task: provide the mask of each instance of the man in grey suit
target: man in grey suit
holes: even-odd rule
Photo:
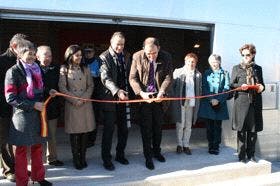
[[[191,128],[193,124],[195,124],[199,107],[199,99],[188,99],[186,100],[181,100],[172,102],[172,114],[174,119],[176,123],[177,141],[178,146],[176,151],[179,154],[183,152],[188,155],[192,155],[189,143],[190,138],[191,134]],[[174,97],[192,97],[201,95],[202,91],[202,76],[200,72],[196,68],[196,66],[198,59],[197,55],[193,53],[188,53],[185,58],[185,65],[182,67],[174,70],[173,75],[174,82],[173,87],[173,91]]]

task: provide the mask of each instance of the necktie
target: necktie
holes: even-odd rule
[[[149,73],[148,84],[147,91],[150,92],[156,92],[156,90],[154,78],[154,62],[150,62],[150,68]]]

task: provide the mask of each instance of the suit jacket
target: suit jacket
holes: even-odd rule
[[[172,95],[175,97],[182,97],[183,88],[185,83],[185,77],[186,79],[184,67],[180,67],[182,68],[175,69],[173,73],[173,80],[174,78],[172,89]],[[171,105],[172,111],[172,117],[174,122],[181,122],[181,110],[182,100],[177,100],[179,101],[172,101]],[[200,96],[202,92],[202,76],[200,72],[196,69],[195,72],[193,79],[194,77],[194,84],[195,96]],[[194,125],[197,119],[197,115],[199,108],[200,100],[198,99],[196,99],[194,108],[193,117],[192,121]]]
[[[232,128],[235,130],[241,131],[243,127],[245,119],[247,115],[250,105],[248,94],[248,90],[244,91],[240,90],[240,91],[235,92],[234,99],[234,101],[232,113]],[[261,93],[257,93],[256,91],[253,91],[253,103],[252,103],[254,107],[254,118],[250,119],[255,121],[255,124],[254,131],[258,132],[263,130],[263,126],[262,105],[262,97]],[[235,88],[239,87],[243,84],[246,84],[246,70],[241,67],[241,65],[237,65],[232,68],[231,82],[230,84],[231,88]],[[255,82],[257,82],[265,87],[263,80],[262,72],[262,68],[259,66],[255,64],[253,67],[254,76]]]
[[[145,54],[143,49],[140,51],[136,52],[133,56],[131,68],[129,78],[129,82],[133,90],[136,95],[139,95],[141,91],[145,92],[147,87],[149,74],[150,66],[148,59]],[[155,73],[155,77],[157,88],[158,91],[162,91],[166,93],[167,93],[169,87],[170,87],[172,80],[172,66],[171,57],[167,52],[163,51],[159,51],[158,56],[156,61],[157,67]]]
[[[118,57],[117,56],[111,47],[109,49],[105,51],[99,56],[102,62],[102,64],[100,68],[101,77],[101,81],[104,86],[104,91],[103,89],[104,94],[103,99],[108,100],[113,100],[118,98],[117,93],[120,89],[117,84],[118,72],[117,61]],[[128,78],[131,62],[130,57],[128,53],[124,53],[125,62],[126,66],[126,77]],[[103,104],[103,109],[106,110],[116,111],[116,104],[106,103]],[[128,87],[129,97],[133,96],[132,95],[132,93],[131,89],[128,83]]]

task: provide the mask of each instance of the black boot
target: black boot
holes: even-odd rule
[[[81,135],[81,141],[80,156],[81,154],[80,159],[81,157],[80,161],[83,168],[86,168],[88,166],[86,160],[86,154],[88,139],[88,133],[84,133],[82,134]]]
[[[80,134],[70,134],[70,139],[72,152],[73,158],[73,164],[76,169],[80,170],[84,167],[81,165],[80,156],[80,143],[81,145],[80,140]]]

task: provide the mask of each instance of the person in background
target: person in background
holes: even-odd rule
[[[126,52],[124,54],[125,38],[122,32],[115,32],[112,36],[110,42],[110,47],[99,56],[102,61],[102,64],[100,69],[101,75],[101,80],[105,88],[105,93],[103,99],[108,100],[128,100],[130,95],[129,91],[129,87],[128,78],[130,66],[130,59]],[[130,109],[129,104],[119,104],[103,103],[104,124],[102,140],[102,154],[103,164],[104,168],[111,171],[115,169],[115,167],[111,160],[112,158],[111,151],[113,134],[114,130],[115,124],[117,125],[117,133],[118,143],[117,143],[115,160],[124,165],[130,164],[129,163],[125,156],[125,148],[127,143],[128,133],[128,129],[130,126]]]
[[[134,53],[129,77],[129,82],[136,96],[140,96],[141,98],[146,100],[146,102],[140,104],[139,109],[140,119],[139,124],[140,124],[143,146],[143,150],[146,161],[145,164],[148,169],[153,170],[154,168],[154,164],[152,158],[155,157],[158,161],[162,162],[166,161],[164,157],[161,153],[161,148],[160,148],[162,136],[162,124],[165,122],[163,117],[164,113],[163,106],[164,102],[161,102],[160,98],[163,98],[165,95],[172,82],[172,67],[171,56],[166,52],[160,49],[159,40],[153,37],[149,37],[145,39],[143,46],[143,50]],[[151,100],[151,98],[156,98],[159,99],[155,102]]]
[[[8,69],[14,65],[16,64],[17,56],[18,55],[17,46],[23,39],[27,38],[27,36],[23,34],[19,33],[16,33],[11,39],[9,44],[9,48],[7,49],[5,53],[1,54],[0,59],[0,115],[0,167],[2,167],[2,173],[4,178],[12,182],[15,182],[14,157],[13,146],[7,143],[8,139],[9,129],[11,124],[12,110],[12,106],[7,103],[5,97],[4,92],[4,83],[5,75]]]
[[[176,123],[177,145],[176,152],[179,154],[183,152],[188,155],[192,154],[189,141],[190,141],[191,131],[192,125],[196,123],[197,117],[200,101],[199,99],[187,99],[183,100],[175,101],[171,103],[172,107],[172,114],[174,119]],[[202,92],[201,91],[202,77],[200,72],[196,69],[196,65],[198,61],[197,55],[193,53],[188,53],[185,57],[185,65],[182,67],[174,70],[173,75],[173,91],[174,97],[189,97],[200,96]]]
[[[40,66],[43,73],[42,76],[43,76],[44,88],[44,100],[46,100],[49,96],[49,91],[53,89],[58,90],[59,72],[59,66],[52,63],[52,55],[51,48],[48,46],[42,45],[37,48],[37,51],[36,56]],[[58,97],[53,97],[55,98],[52,98],[48,105],[47,109],[48,129],[48,137],[46,155],[47,159],[47,163],[50,165],[59,166],[64,166],[63,162],[57,159],[56,140],[56,132],[58,120],[60,113],[59,101]]]
[[[233,67],[231,76],[230,87],[234,89],[240,87],[241,87],[241,90],[236,91],[234,95],[234,101],[232,113],[232,126],[233,130],[237,130],[237,143],[238,157],[240,162],[246,162],[246,154],[249,161],[256,162],[255,155],[255,146],[257,139],[257,133],[263,130],[262,102],[262,92],[266,89],[263,81],[262,70],[261,66],[260,66],[255,63],[256,47],[252,44],[244,44],[239,50],[242,57],[241,62]],[[251,85],[255,85],[258,87],[256,90],[247,88]]]
[[[222,124],[222,120],[226,120],[229,119],[228,109],[227,106],[227,102],[228,94],[222,94],[217,96],[202,98],[199,111],[199,117],[206,119],[208,146],[209,150],[207,151],[211,154],[218,155],[220,151],[219,150],[219,146],[221,142]],[[208,95],[220,93],[228,91],[230,89],[229,84],[230,82],[229,73],[221,68],[221,56],[216,54],[211,54],[208,60],[211,69],[206,70],[203,75],[202,88],[203,95]]]
[[[84,52],[84,60],[85,64],[89,67],[94,84],[94,90],[91,98],[94,99],[98,99],[98,100],[102,99],[103,93],[103,85],[101,81],[100,75],[100,71],[101,61],[99,57],[95,56],[95,52],[94,45],[86,45],[83,50]],[[103,121],[102,104],[102,103],[93,102],[93,106],[96,122],[96,129],[88,133],[88,143],[87,147],[90,147],[94,145],[96,139],[98,126]]]
[[[71,147],[73,158],[73,164],[76,169],[80,170],[87,167],[86,156],[87,140],[88,132],[95,130],[95,122],[93,110],[92,103],[83,101],[75,98],[65,97],[65,132],[70,134],[70,139]],[[94,86],[92,78],[90,72],[89,68],[82,62],[82,50],[80,46],[76,45],[70,45],[66,50],[64,55],[65,63],[61,66],[60,71],[59,84],[59,90],[63,93],[72,96],[88,99],[91,97],[93,90]]]
[[[49,186],[53,184],[45,180],[45,170],[43,164],[42,155],[43,151],[42,144],[46,139],[40,136],[40,113],[43,108],[43,81],[40,66],[35,62],[36,58],[36,49],[31,41],[23,40],[17,45],[18,57],[17,64],[11,67],[7,72],[5,78],[5,95],[7,103],[13,106],[12,126],[10,127],[8,143],[16,146],[15,155],[15,167],[16,185],[20,186],[24,186],[28,185],[29,178],[28,173],[28,165],[27,154],[28,148],[30,148],[31,156],[31,179],[38,182],[40,185]]]

